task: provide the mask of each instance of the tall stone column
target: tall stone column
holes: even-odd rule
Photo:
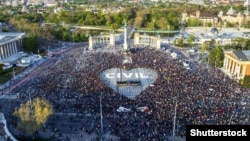
[[[8,45],[7,49],[8,53],[8,57],[11,56],[10,47],[11,47],[9,42],[8,44],[7,42],[7,47]]]
[[[116,34],[112,33],[110,35],[110,43],[109,44],[113,46],[114,44],[115,46],[115,35]]]
[[[227,62],[226,58],[224,58],[223,67],[225,70],[227,65],[226,62]]]
[[[6,59],[9,55],[8,54],[8,44],[5,44],[5,49],[4,47],[5,51],[5,53]]]
[[[14,55],[13,43],[11,41],[10,45],[10,49],[11,55]]]
[[[127,50],[128,47],[127,42],[127,25],[125,21],[124,30],[124,40],[123,49],[126,50]]]
[[[161,40],[160,36],[157,36],[156,41],[156,47],[157,49],[161,49]]]
[[[6,58],[7,57],[6,48],[6,44],[4,44],[3,47],[3,58]]]
[[[238,70],[237,75],[239,76],[237,76],[238,78],[241,74],[240,73],[241,69],[241,65],[238,66]]]
[[[93,37],[91,35],[89,38],[89,48],[88,46],[89,50],[93,50]]]
[[[229,60],[229,65],[227,70],[228,70],[229,73],[231,70],[232,62],[233,61]]]
[[[13,43],[16,45],[14,45],[15,49],[16,54],[18,52],[17,43],[18,42]]]
[[[15,43],[14,42],[10,43],[12,44],[12,54],[16,54],[15,49]]]
[[[235,65],[234,69],[233,74],[236,75],[238,71],[238,64],[235,64]]]
[[[3,59],[3,50],[1,45],[0,48],[0,60]]]
[[[136,45],[140,43],[140,38],[139,33],[135,33],[134,36],[134,44]]]
[[[232,73],[233,75],[235,70],[236,64],[236,62],[233,62]]]

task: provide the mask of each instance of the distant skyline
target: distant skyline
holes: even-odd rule
[[[178,2],[183,3],[187,2],[187,4],[193,4],[202,5],[211,3],[214,4],[229,4],[242,3],[244,5],[250,5],[250,0],[144,0],[146,1],[154,3],[161,2],[165,3],[170,2]],[[60,1],[52,0],[27,0],[27,4],[38,5],[45,4],[57,4],[55,3],[64,1],[66,3],[72,1],[78,1],[76,0],[58,0]],[[2,0],[0,3],[3,5],[10,5],[15,6],[22,5],[24,2],[24,0]],[[116,0],[119,1],[127,1],[140,2],[143,0]],[[110,0],[107,0],[107,2],[110,2]]]

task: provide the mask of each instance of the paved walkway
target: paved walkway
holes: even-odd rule
[[[12,141],[17,141],[15,137],[11,134],[7,126],[6,120],[3,113],[0,113],[0,123],[4,124],[3,129],[0,129],[0,130],[4,130],[3,131],[1,131],[5,133],[4,137],[6,135],[7,138],[8,136],[11,140]],[[1,134],[0,136],[1,137]],[[1,141],[1,138],[0,139]]]

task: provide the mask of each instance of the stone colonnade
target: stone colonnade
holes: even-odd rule
[[[90,36],[89,39],[89,50],[94,50],[92,49],[107,45],[115,45],[115,34],[109,34],[111,35],[106,35],[92,36],[94,37]]]
[[[225,54],[223,66],[224,69],[237,79],[243,79],[244,77],[245,76],[250,74],[250,71],[249,73],[248,68],[250,68],[250,62],[248,61],[244,61],[238,60],[234,58],[227,54]]]
[[[90,36],[89,39],[89,50],[92,50],[99,47],[107,45],[115,45],[115,34],[111,34],[109,35]],[[134,38],[134,44],[136,45],[140,45],[140,44],[144,45],[148,45],[155,48],[160,49],[161,45],[161,40],[160,36],[153,36],[145,35],[141,35],[137,33],[135,33]]]
[[[20,49],[22,45],[22,38],[17,38],[19,39],[16,39],[4,42],[0,42],[0,60],[4,59],[15,54],[19,51],[20,51]]]
[[[156,36],[142,35],[138,34],[140,33],[135,33],[134,38],[134,44],[136,45],[140,45],[140,44],[144,45],[148,45],[155,48],[160,49],[161,45],[161,40],[160,36]]]

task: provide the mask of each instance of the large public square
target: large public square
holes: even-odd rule
[[[185,125],[190,124],[217,124],[221,125],[234,124],[249,124],[249,106],[244,103],[249,103],[248,90],[243,87],[216,68],[197,67],[196,69],[185,69],[178,59],[174,59],[164,51],[151,48],[147,46],[131,48],[127,53],[117,50],[100,49],[91,51],[86,51],[81,48],[76,48],[62,54],[54,61],[49,65],[44,65],[39,68],[39,73],[33,76],[24,84],[14,88],[11,93],[19,93],[19,99],[13,101],[13,105],[9,107],[9,111],[19,104],[27,101],[31,98],[39,97],[47,99],[53,106],[53,112],[48,121],[39,132],[39,136],[55,140],[98,140],[102,137],[109,139],[125,141],[144,140],[166,140],[173,135],[185,138]],[[14,136],[21,136],[16,127],[17,123],[9,112],[8,115],[8,127]],[[115,80],[111,80],[103,78],[105,70],[111,72],[108,78],[116,78]],[[132,60],[124,64],[124,56]],[[124,77],[111,73],[118,73]],[[133,95],[126,95],[132,91]],[[117,110],[122,107],[126,110]],[[112,68],[117,70],[121,71],[113,71]]]

